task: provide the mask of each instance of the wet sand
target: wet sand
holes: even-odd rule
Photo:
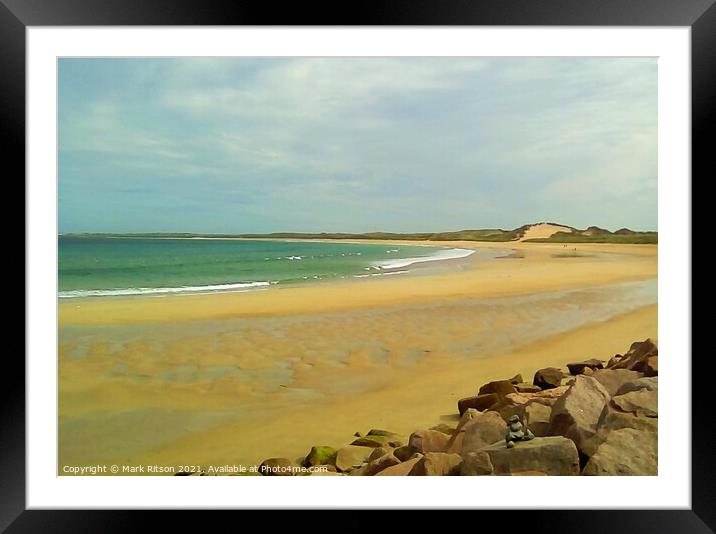
[[[481,383],[522,373],[528,380],[535,369],[585,357],[607,358],[626,349],[633,340],[657,336],[656,276],[658,247],[647,245],[581,245],[571,246],[518,243],[444,243],[459,247],[506,248],[510,258],[462,265],[456,272],[252,292],[185,296],[72,300],[59,303],[59,466],[99,463],[183,465],[253,464],[269,456],[299,457],[315,444],[339,446],[348,443],[353,432],[381,426],[401,433],[455,419],[457,398],[473,394]]]

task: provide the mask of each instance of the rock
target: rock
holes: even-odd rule
[[[437,452],[429,452],[424,455],[414,466],[408,474],[410,476],[455,476],[460,474],[460,467],[462,463],[462,457],[458,454],[453,454]]]
[[[390,436],[374,435],[368,435],[355,439],[350,445],[356,446],[367,447],[374,447],[372,448],[388,445],[388,443],[391,439]]]
[[[646,341],[633,343],[628,351],[619,362],[615,364],[612,368],[617,369],[629,369],[641,372],[646,376],[656,376],[658,372],[658,349],[655,343],[650,339],[644,340]]]
[[[334,471],[313,471],[315,472],[311,472],[309,476],[343,476],[343,473],[341,473]]]
[[[603,412],[598,423],[598,432],[603,441],[611,431],[628,428],[640,431],[658,433],[658,417],[651,417],[641,414],[625,412],[618,408],[613,406],[610,402]]]
[[[507,422],[507,428],[505,432],[505,440],[507,447],[513,447],[515,444],[511,442],[532,440],[535,436],[531,431],[522,424],[519,416],[513,414]]]
[[[493,394],[480,395],[461,399],[458,402],[458,408],[460,415],[464,414],[466,410],[472,408],[481,411],[485,411],[498,402],[500,399],[499,395],[493,393]]]
[[[537,403],[547,406],[551,406],[568,390],[569,386],[561,386],[534,393],[517,393],[508,395],[490,409],[497,410],[506,421],[513,415],[523,418],[525,409],[528,404]]]
[[[415,452],[419,452],[423,454],[430,452],[444,452],[447,448],[450,437],[440,432],[433,430],[420,430],[410,435],[408,446]]]
[[[640,378],[642,374],[636,371],[624,369],[602,369],[594,372],[592,376],[594,378],[600,382],[611,396],[614,396],[623,384],[634,381]]]
[[[514,385],[514,384],[525,383],[521,374],[516,374],[516,375],[509,379],[509,382]]]
[[[526,427],[530,429],[535,436],[540,437],[548,435],[552,407],[536,402],[529,402],[524,408],[522,418]]]
[[[601,444],[587,463],[582,473],[584,475],[639,475],[654,476],[658,475],[658,465],[657,434],[652,432],[645,432],[627,428],[611,431],[605,442]]]
[[[368,464],[357,471],[364,470],[360,474],[364,476],[372,476],[387,468],[400,464],[400,461],[392,453],[388,453],[368,463]]]
[[[548,476],[548,474],[542,471],[530,470],[528,471],[523,471],[515,472],[511,473],[511,476]]]
[[[469,409],[462,415],[457,427],[449,440],[447,447],[446,452],[460,454],[465,432],[465,427],[468,422],[481,414],[482,413],[472,408]]]
[[[518,393],[536,393],[541,391],[540,387],[533,384],[525,383],[518,383],[513,385]]]
[[[622,395],[631,392],[638,391],[643,389],[652,390],[658,390],[658,377],[643,377],[621,385],[615,394],[615,396]]]
[[[419,455],[419,456],[396,465],[387,468],[377,473],[376,476],[407,476],[414,466],[419,462],[423,455]]]
[[[366,434],[369,436],[380,436],[393,437],[398,435],[393,432],[387,431],[388,430],[376,429],[372,429]]]
[[[289,459],[283,458],[269,458],[262,462],[259,467],[259,473],[265,476],[293,476],[292,463]]]
[[[575,382],[563,396],[559,398],[552,408],[548,433],[552,436],[564,436],[574,441],[578,450],[587,456],[591,455],[594,451],[590,445],[590,439],[597,434],[597,427],[601,414],[610,398],[605,388],[594,378],[579,375],[575,378]]]
[[[354,434],[355,437],[361,437],[364,435],[361,432],[357,431]]]
[[[308,467],[320,465],[335,465],[335,461],[337,452],[334,448],[327,446],[314,446],[305,458],[303,463],[304,467]]]
[[[478,392],[478,396],[492,393],[496,394],[501,397],[511,393],[515,393],[517,391],[513,385],[509,380],[502,380],[500,381],[496,381],[490,382],[484,385],[480,388]]]
[[[499,441],[504,444],[504,438],[507,425],[498,412],[490,411],[470,420],[464,427],[464,435],[460,452],[463,457],[469,452],[477,452],[487,446]]]
[[[435,426],[431,428],[431,430],[435,430],[443,433],[449,436],[453,435],[455,431],[455,429],[444,423]]]
[[[567,367],[571,375],[577,375],[582,374],[585,369],[588,368],[593,370],[602,369],[604,368],[603,361],[596,359],[590,359],[579,362],[569,363],[568,362]]]
[[[620,354],[616,354],[611,358],[608,361],[605,367],[607,369],[611,368],[621,361],[624,357]]]
[[[554,368],[545,368],[537,371],[534,376],[533,380],[533,384],[544,390],[548,389],[555,388],[561,385],[561,382],[564,375],[560,369]]]
[[[585,367],[582,369],[580,374],[587,376],[589,376],[593,375],[594,372],[592,368],[588,367]]]
[[[651,356],[646,359],[645,365],[640,369],[647,377],[658,376],[658,356]]]
[[[369,457],[375,448],[349,445],[338,450],[336,454],[335,463],[336,468],[340,471],[343,472],[360,467]]]
[[[483,449],[483,452],[488,454],[496,475],[507,475],[529,471],[537,471],[554,476],[579,475],[579,456],[576,446],[570,439],[559,436],[550,436],[546,437],[537,437],[531,440],[516,442],[514,448],[506,448],[503,440]]]
[[[395,451],[388,447],[379,447],[371,449],[370,454],[365,462],[369,462],[379,458],[384,455]]]
[[[485,452],[479,451],[477,452],[474,451],[468,452],[463,456],[463,462],[460,467],[460,475],[465,476],[483,476],[492,475],[494,471],[489,455]]]
[[[658,390],[641,389],[637,391],[630,391],[621,395],[616,396],[611,399],[611,404],[624,412],[633,413],[640,416],[653,417],[658,417]]]
[[[403,446],[393,450],[393,454],[402,462],[404,462],[408,460],[414,455],[416,451],[414,451],[411,447],[407,446]]]

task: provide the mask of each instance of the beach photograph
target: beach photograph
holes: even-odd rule
[[[658,314],[657,59],[653,57],[254,57],[58,58],[57,476],[658,476]]]

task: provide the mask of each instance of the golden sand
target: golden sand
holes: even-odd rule
[[[449,246],[506,248],[516,251],[507,258],[464,266],[461,272],[242,293],[64,301],[59,304],[59,454],[60,466],[98,463],[182,465],[252,464],[272,455],[295,459],[316,444],[340,446],[349,442],[353,433],[379,427],[403,433],[455,419],[457,399],[474,394],[481,383],[522,373],[528,381],[536,369],[586,357],[607,358],[626,349],[633,340],[657,337],[657,305],[638,302],[638,284],[657,277],[657,246],[644,245],[563,245],[519,243],[444,243]]]
[[[459,299],[467,297],[497,297],[602,285],[621,281],[654,278],[657,274],[657,247],[653,245],[580,244],[574,245],[523,243],[480,243],[459,241],[437,243],[442,246],[466,248],[496,248],[516,251],[517,257],[478,263],[470,270],[427,277],[393,277],[328,284],[320,286],[283,288],[261,291],[192,295],[175,295],[168,297],[136,297],[62,301],[59,306],[59,325],[127,324],[132,323],[226,318],[231,317],[317,312],[384,305],[429,302],[439,299]],[[416,243],[436,246],[435,242]]]

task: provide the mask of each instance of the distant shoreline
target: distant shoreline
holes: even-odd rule
[[[658,244],[658,232],[649,231],[643,232],[622,228],[614,232],[594,226],[581,230],[573,227],[551,223],[537,223],[522,226],[512,230],[494,229],[477,229],[440,232],[399,233],[391,232],[371,232],[361,233],[323,232],[319,233],[301,232],[278,232],[263,234],[248,233],[244,234],[213,234],[186,232],[107,233],[68,233],[57,236],[67,238],[118,238],[159,239],[240,239],[263,240],[298,240],[305,241],[328,240],[348,241],[353,240],[376,241],[387,240],[408,242],[421,241],[438,242],[451,241],[489,242],[520,242],[584,243]],[[532,231],[541,228],[553,228],[552,232],[531,238]]]

